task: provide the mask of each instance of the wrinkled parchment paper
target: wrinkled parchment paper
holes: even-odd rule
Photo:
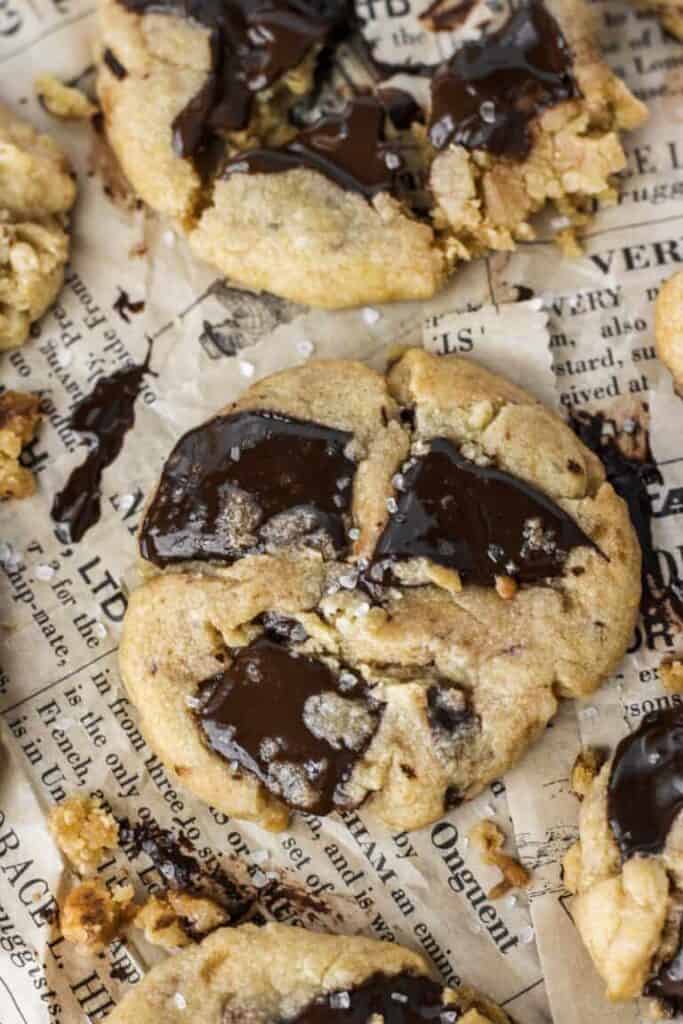
[[[662,588],[683,576],[683,457],[683,406],[653,354],[652,305],[659,283],[683,262],[683,46],[663,36],[656,21],[617,2],[596,2],[596,14],[608,59],[651,106],[651,122],[626,142],[630,160],[619,205],[599,213],[588,233],[582,260],[561,260],[542,222],[538,242],[463,268],[448,289],[433,302],[333,313],[312,312],[276,298],[239,291],[193,260],[171,227],[126,199],[93,132],[85,125],[53,122],[33,98],[32,80],[46,70],[66,80],[82,75],[90,63],[96,16],[83,0],[0,0],[0,95],[17,111],[59,138],[79,175],[80,195],[74,215],[74,252],[61,298],[24,348],[3,356],[1,383],[40,393],[45,423],[26,454],[38,477],[39,493],[28,501],[0,506],[0,711],[0,1021],[4,1024],[101,1021],[133,982],[163,955],[134,933],[100,958],[79,956],[64,942],[49,910],[72,879],[44,825],[49,806],[73,791],[100,793],[117,815],[146,816],[189,837],[208,867],[216,858],[253,879],[266,870],[289,885],[264,902],[265,915],[288,922],[394,939],[427,953],[447,981],[465,978],[497,999],[520,1023],[593,1024],[639,1020],[637,1007],[610,1007],[572,927],[559,859],[576,836],[577,804],[568,791],[568,772],[581,743],[612,745],[663,697],[656,675],[662,653],[674,650],[681,624],[655,605],[617,676],[583,707],[565,704],[544,738],[515,770],[473,802],[416,834],[391,834],[362,810],[324,821],[303,815],[276,837],[208,809],[176,786],[145,743],[118,677],[116,653],[142,501],[177,436],[238,395],[254,379],[311,357],[354,356],[381,368],[389,345],[416,344],[481,360],[563,411],[590,410],[648,423],[656,469],[649,484]],[[67,425],[69,409],[101,375],[145,356],[148,336],[154,338],[152,369],[136,407],[136,425],[117,461],[105,474],[101,520],[77,546],[59,543],[49,517],[50,500],[84,452]],[[359,5],[384,59],[437,59],[440,45],[419,24],[420,0],[365,0]],[[505,827],[534,877],[528,896],[514,893],[492,904],[486,895],[499,876],[468,847],[467,831],[484,814]],[[106,881],[129,876],[141,896],[160,884],[144,855],[131,863],[121,851],[101,871]],[[121,289],[146,306],[126,321],[113,307]],[[314,894],[323,909],[314,912],[296,891]]]

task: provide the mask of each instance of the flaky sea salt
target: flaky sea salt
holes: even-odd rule
[[[103,622],[99,621],[93,625],[93,632],[96,636],[100,638],[104,638],[107,634],[107,628]]]
[[[165,245],[171,248],[175,245],[176,241],[176,234],[171,230],[169,229],[163,232],[162,239]]]
[[[521,943],[526,944],[533,942],[535,936],[534,929],[530,926],[526,926],[520,930],[519,935],[519,939]]]
[[[239,362],[239,369],[242,376],[248,379],[252,378],[255,372],[255,368],[254,364],[244,360]]]
[[[348,1009],[350,1006],[350,996],[348,992],[342,991],[340,992],[331,993],[329,999],[330,1006],[335,1009]]]
[[[364,321],[367,325],[371,326],[378,322],[381,318],[381,313],[376,309],[372,307],[365,307],[362,311],[362,316]]]
[[[296,342],[296,349],[299,355],[305,358],[309,358],[315,350],[315,345],[309,340],[303,339]]]
[[[174,993],[174,1001],[175,1005],[178,1009],[183,1010],[187,1008],[187,1002],[184,996],[179,992]]]
[[[65,348],[59,348],[56,353],[56,360],[59,367],[64,369],[70,365],[73,359],[73,356],[70,350]]]
[[[39,563],[34,568],[34,576],[36,580],[43,582],[51,580],[55,574],[55,570],[49,564],[43,563]]]

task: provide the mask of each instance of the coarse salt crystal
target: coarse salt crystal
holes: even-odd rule
[[[381,317],[381,313],[376,309],[372,307],[365,307],[362,311],[362,315],[364,322],[368,325],[373,325],[379,321]]]
[[[73,357],[72,353],[68,349],[64,348],[58,350],[56,353],[56,360],[60,368],[66,368],[71,364]]]
[[[35,579],[42,582],[44,581],[48,581],[54,577],[55,571],[51,565],[44,563],[37,564],[34,569],[34,573]]]
[[[523,944],[527,944],[531,943],[534,939],[535,935],[534,930],[530,925],[521,929],[519,933],[519,939]]]
[[[350,996],[348,992],[340,992],[332,993],[329,998],[330,1006],[335,1009],[348,1009],[350,1006]]]
[[[177,1008],[181,1010],[185,1009],[187,1006],[187,1002],[184,996],[180,992],[176,992],[174,996],[174,1002]]]
[[[255,366],[251,363],[247,361],[240,361],[239,366],[240,373],[246,378],[253,378],[255,371]]]
[[[254,863],[259,864],[265,863],[270,857],[269,851],[265,849],[258,849],[252,852],[252,859]]]
[[[169,247],[173,247],[176,242],[176,236],[174,232],[170,229],[163,232],[162,238],[165,245]]]
[[[121,496],[119,500],[119,506],[121,511],[126,512],[130,511],[135,504],[136,499],[134,494],[127,493]]]
[[[305,358],[309,357],[313,354],[315,347],[311,340],[303,339],[296,343],[296,348],[298,353]]]
[[[93,631],[96,636],[100,638],[104,638],[107,634],[107,629],[103,622],[97,621],[93,626]]]

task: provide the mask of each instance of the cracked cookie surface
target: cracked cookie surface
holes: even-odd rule
[[[197,1024],[236,1024],[244,1020],[260,1024],[315,1021],[333,1023],[336,1018],[359,1023],[379,1014],[389,1024],[411,1024],[436,1018],[462,1024],[511,1024],[507,1014],[484,996],[467,987],[447,988],[436,982],[424,958],[400,946],[364,938],[318,934],[276,923],[258,927],[247,924],[233,929],[219,929],[201,943],[155,966],[108,1017],[109,1024],[151,1024],[161,1018],[170,1023],[190,1019]]]
[[[49,136],[37,133],[31,125],[16,116],[0,103],[0,351],[20,345],[26,340],[31,324],[42,316],[55,299],[61,287],[69,250],[69,237],[66,230],[66,216],[75,199],[75,182],[65,156]]]
[[[473,796],[516,761],[552,718],[559,698],[589,694],[618,665],[632,634],[640,593],[640,554],[625,506],[605,481],[602,466],[560,419],[515,386],[468,361],[410,350],[383,376],[356,362],[316,362],[263,379],[220,415],[182,437],[167,462],[144,519],[140,539],[147,580],[131,597],[120,650],[121,673],[149,742],[185,787],[227,813],[277,829],[285,826],[290,808],[327,812],[365,801],[391,827],[415,828],[437,819],[446,807]]]
[[[579,841],[565,857],[565,882],[576,895],[570,910],[583,940],[605,984],[608,998],[617,1002],[645,995],[653,999],[660,1014],[674,1015],[683,1009],[683,988],[681,984],[683,901],[683,819],[680,814],[683,771],[683,712],[678,696],[657,698],[657,709],[645,715],[632,733],[625,737],[585,790],[580,815]]]
[[[173,0],[161,5],[143,0],[100,0],[101,44],[97,85],[110,141],[135,189],[149,205],[179,221],[196,254],[242,285],[268,290],[298,302],[330,308],[433,296],[457,263],[534,237],[531,216],[552,201],[569,229],[584,223],[591,202],[612,197],[612,176],[626,165],[619,132],[638,126],[646,111],[605,64],[595,43],[592,18],[583,0],[530,0],[518,11],[503,3],[494,14],[484,0],[469,4],[461,23],[433,33],[442,52],[456,51],[448,61],[404,69],[366,57],[380,79],[371,95],[328,88],[319,99],[320,72],[329,51],[344,36],[361,37],[351,3],[308,4],[302,45],[290,48],[257,41],[239,60],[226,42],[226,30],[209,4],[197,6],[197,21],[183,20]],[[264,0],[249,11],[252,29],[277,14],[291,17],[289,3]],[[403,102],[397,116],[396,86],[414,91],[420,103]],[[482,66],[481,54],[502,53],[500,65]],[[238,0],[233,0],[237,23],[245,16]],[[476,77],[464,69],[478,62]]]

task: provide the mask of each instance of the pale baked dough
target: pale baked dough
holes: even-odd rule
[[[361,589],[331,589],[330,582],[354,567],[324,560],[318,552],[281,548],[269,554],[248,555],[229,567],[197,562],[154,574],[131,596],[120,648],[121,673],[149,743],[182,785],[225,813],[276,829],[285,827],[289,811],[253,777],[233,773],[229,764],[206,745],[187,700],[195,695],[198,685],[229,663],[230,651],[251,641],[263,630],[254,620],[269,610],[300,620],[310,637],[300,648],[338,667],[341,662],[360,672],[386,706],[374,738],[354,768],[351,791],[393,828],[417,828],[440,817],[448,790],[469,799],[516,761],[556,712],[558,698],[588,695],[616,668],[632,636],[640,598],[640,553],[626,507],[606,481],[601,463],[558,417],[512,384],[469,361],[411,350],[391,369],[386,379],[358,363],[313,362],[255,383],[229,411],[268,409],[353,432],[357,464],[351,515],[359,532],[351,559],[369,558],[388,515],[387,499],[393,495],[392,480],[412,442],[444,435],[472,457],[486,458],[552,496],[600,548],[578,547],[570,553],[565,573],[549,586],[527,586],[505,600],[491,587],[454,585],[454,574],[431,564],[406,563],[402,585],[389,588],[383,606],[371,606]],[[445,745],[431,727],[427,713],[427,688],[440,680],[461,687],[471,701],[474,719]],[[399,419],[399,406],[415,409],[414,433]]]
[[[348,991],[379,972],[390,976],[405,972],[424,977],[434,977],[423,956],[390,943],[358,937],[317,934],[285,925],[269,924],[261,928],[249,924],[234,929],[220,929],[200,943],[156,965],[107,1018],[107,1024],[183,1024],[189,1020],[194,1024],[274,1024],[296,1017],[310,1002],[325,994]],[[482,995],[464,986],[457,989],[444,988],[444,1001],[460,1013],[459,1024],[510,1024],[510,1017]]]
[[[657,353],[661,361],[667,366],[673,377],[676,390],[683,395],[683,271],[679,271],[662,286],[655,307],[655,336]]]
[[[434,200],[431,222],[415,220],[405,205],[383,192],[370,202],[306,168],[274,174],[236,175],[203,183],[191,162],[176,155],[172,147],[173,119],[200,90],[209,69],[208,30],[171,15],[131,13],[115,0],[100,0],[101,47],[110,49],[127,74],[118,78],[101,58],[98,63],[98,90],[109,139],[133,187],[151,207],[180,221],[196,254],[242,285],[269,290],[294,301],[331,308],[402,299],[426,299],[439,289],[453,265],[491,250],[512,250],[517,241],[535,237],[529,218],[550,201],[571,226],[584,223],[592,199],[614,199],[612,176],[626,165],[619,132],[637,127],[646,117],[644,107],[605,64],[594,41],[593,19],[584,0],[545,0],[571,46],[581,98],[558,104],[535,120],[531,154],[521,162],[453,146],[435,156],[418,127],[413,145],[420,149]],[[237,150],[287,141],[293,130],[286,127],[281,93],[288,91],[288,83],[259,95],[253,120],[237,142]],[[309,88],[310,68],[296,82],[302,92]]]
[[[0,351],[20,345],[26,340],[31,324],[41,317],[56,297],[61,287],[69,250],[69,239],[66,229],[66,215],[75,200],[75,180],[64,155],[54,141],[14,115],[9,109],[0,104]]]

